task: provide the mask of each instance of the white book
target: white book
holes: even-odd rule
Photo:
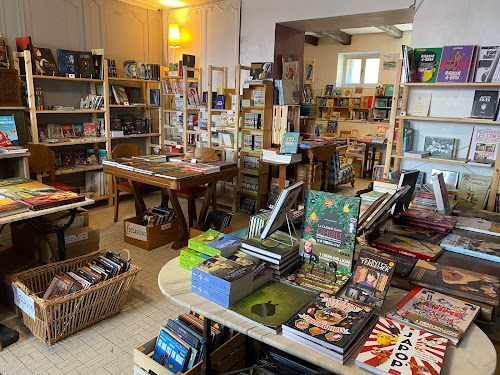
[[[415,95],[410,102],[408,110],[408,115],[413,116],[428,116],[432,93],[421,93]]]

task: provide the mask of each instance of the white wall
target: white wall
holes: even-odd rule
[[[254,61],[274,61],[274,46],[275,24],[281,22],[328,17],[375,12],[407,8],[413,4],[413,0],[380,0],[376,1],[368,0],[335,1],[329,0],[310,0],[306,2],[302,0],[242,0],[241,19],[241,29],[240,62],[245,65],[249,64]]]

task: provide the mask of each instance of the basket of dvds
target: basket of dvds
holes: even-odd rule
[[[34,268],[11,276],[15,304],[22,310],[24,323],[39,340],[47,345],[51,345],[93,324],[120,312],[123,307],[136,276],[141,268],[130,263],[130,254],[129,250],[123,250],[128,254],[124,257],[113,252],[97,251],[78,257]]]

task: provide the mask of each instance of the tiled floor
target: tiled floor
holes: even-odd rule
[[[169,245],[150,251],[146,251],[123,242],[123,222],[113,223],[113,208],[102,205],[90,209],[90,222],[101,230],[100,248],[114,251],[118,251],[125,247],[131,250],[133,263],[143,268],[136,279],[124,308],[121,313],[82,331],[50,347],[41,343],[24,327],[20,318],[10,312],[0,313],[0,322],[20,332],[20,340],[0,353],[0,375],[36,374],[49,375],[63,374],[67,375],[92,374],[106,375],[111,374],[131,374],[133,370],[133,349],[156,336],[160,327],[165,324],[168,318],[173,318],[186,311],[165,298],[159,290],[157,283],[157,275],[164,264],[177,256],[179,252],[171,249]],[[249,215],[243,213],[237,213],[232,221],[235,230],[248,226]],[[129,199],[120,204],[120,220],[129,217],[133,211],[133,201]],[[354,191],[365,187],[368,181],[358,180],[353,190],[349,184],[337,191],[342,194],[350,194]],[[151,194],[146,199],[146,205],[159,204],[159,194]],[[185,213],[186,204],[180,200]]]

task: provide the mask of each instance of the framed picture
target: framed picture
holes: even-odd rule
[[[305,61],[304,62],[304,81],[312,81],[314,80],[315,66],[315,59],[309,59]]]

